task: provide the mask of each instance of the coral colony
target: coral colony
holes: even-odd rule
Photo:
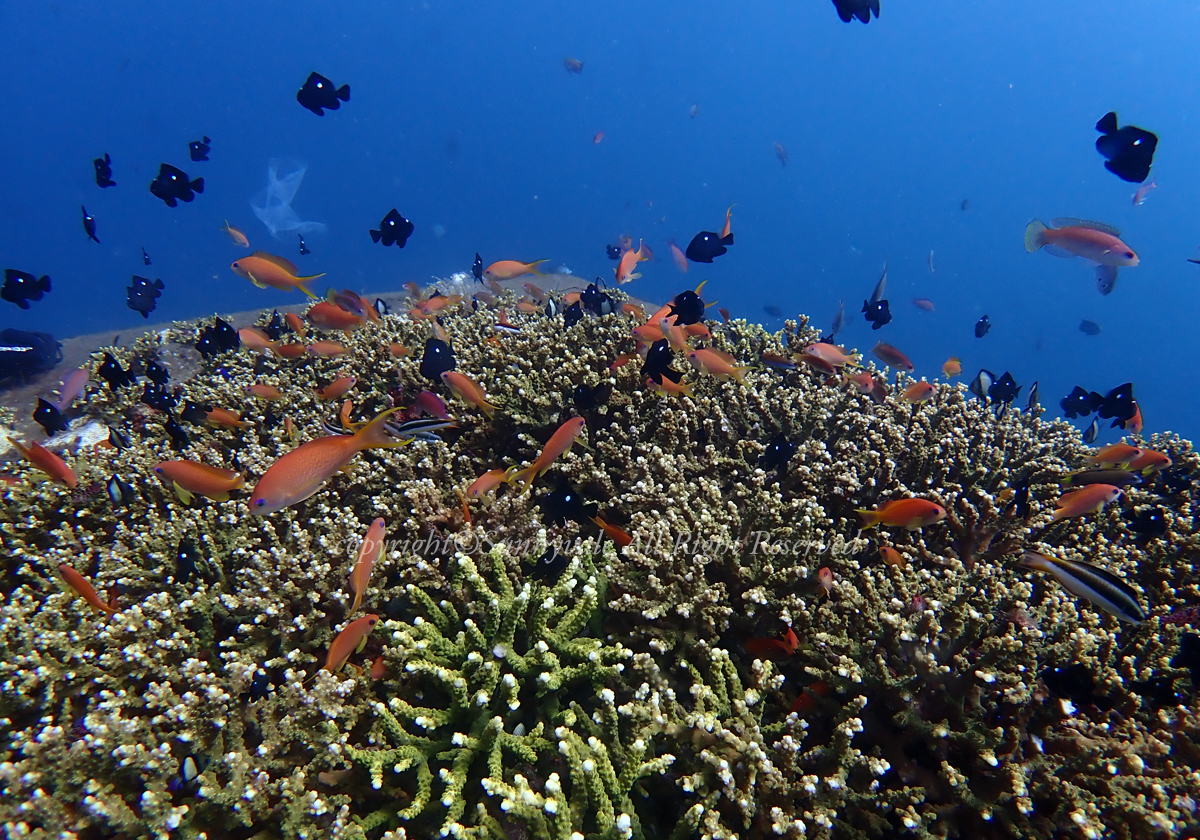
[[[710,322],[699,371],[675,352],[681,380],[648,381],[635,351],[621,291],[606,312],[563,321],[563,299],[519,309],[511,292],[473,310],[441,282],[443,301],[426,295],[373,319],[364,300],[348,297],[352,328],[294,334],[265,314],[238,349],[190,350],[212,321],[184,323],[94,355],[86,417],[117,435],[75,433],[64,456],[78,485],[50,478],[36,452],[10,465],[1,517],[4,608],[0,622],[0,820],[8,837],[303,838],[847,838],[1178,838],[1197,828],[1199,716],[1191,702],[1199,675],[1196,452],[1170,434],[1128,439],[1131,451],[1164,455],[1141,472],[1099,463],[1068,422],[1040,420],[1040,408],[998,410],[960,385],[942,384],[905,400],[912,378],[866,363],[866,372],[804,352],[819,336],[802,318],[773,334],[745,321]],[[307,497],[252,510],[268,467],[335,433],[346,456]],[[167,350],[192,355],[198,372],[154,386],[175,399],[142,403],[143,390],[97,377],[106,354],[133,378]],[[1111,487],[1076,515],[1065,498],[1069,472],[1108,468]],[[920,520],[886,504],[921,498]],[[157,465],[180,460],[221,468],[207,473]],[[505,479],[533,464],[533,485]],[[861,509],[884,520],[869,529]]]

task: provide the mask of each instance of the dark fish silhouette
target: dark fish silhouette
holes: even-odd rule
[[[381,298],[377,298],[374,303],[374,307],[378,315],[384,317],[390,314],[390,308],[386,302]]]
[[[1038,381],[1035,381],[1031,387],[1028,396],[1026,407],[1026,412],[1031,412],[1039,408],[1038,389]]]
[[[115,389],[135,384],[137,378],[135,374],[123,368],[116,358],[106,351],[103,360],[97,371],[97,375],[108,383],[111,388]]]
[[[563,64],[566,70],[575,74],[581,74],[583,69],[584,63],[572,57],[563,58]]]
[[[145,248],[143,247],[141,248],[143,261],[144,265],[151,265],[151,260]]]
[[[537,561],[530,573],[530,577],[548,584],[558,581],[569,564],[570,560],[568,556],[558,552],[556,548],[550,547]]]
[[[81,206],[82,218],[83,226],[88,237],[93,241],[99,244],[100,240],[96,237],[96,223],[95,218],[88,213],[85,207]]]
[[[594,503],[586,503],[583,497],[564,480],[557,488],[539,499],[538,504],[541,509],[544,522],[563,525],[569,520],[583,525],[598,513],[598,505]]]
[[[996,378],[992,372],[986,369],[981,369],[969,386],[969,391],[982,401],[987,402],[989,392]]]
[[[436,383],[441,383],[441,374],[456,369],[456,360],[450,345],[439,339],[431,338],[427,340],[419,367],[419,372],[428,379]]]
[[[870,301],[864,301],[862,311],[866,320],[872,324],[872,329],[877,330],[889,323],[893,319],[890,310],[889,300],[884,299],[872,302]]]
[[[204,178],[198,178],[190,181],[187,174],[177,168],[166,163],[162,163],[157,177],[151,183],[149,188],[151,193],[163,201],[169,207],[176,207],[178,201],[189,202],[193,201],[196,195],[204,192]]]
[[[609,259],[614,260],[618,260],[621,258],[622,254],[620,247],[610,244],[606,244],[606,253]]]
[[[68,424],[57,406],[39,397],[37,401],[37,406],[32,414],[32,419],[42,427],[48,436],[52,436],[61,431],[67,431]]]
[[[97,184],[100,188],[115,187],[117,183],[111,179],[112,172],[111,163],[111,158],[107,152],[103,158],[94,159],[93,163],[95,170],[95,179]]]
[[[398,245],[402,249],[414,230],[414,225],[393,208],[387,214],[380,223],[380,230],[369,230],[373,242],[378,243],[382,242],[384,246]]]
[[[580,302],[584,308],[598,315],[605,315],[610,314],[616,310],[615,302],[607,293],[601,292],[595,283],[590,283],[580,295]]]
[[[1076,385],[1073,390],[1059,402],[1066,418],[1073,419],[1093,413],[1098,405],[1104,399],[1101,395],[1090,392]]]
[[[1096,148],[1106,160],[1104,167],[1125,181],[1139,184],[1148,178],[1158,139],[1156,135],[1143,129],[1128,125],[1119,129],[1116,112],[1109,112],[1096,123],[1096,129],[1103,135],[1096,140]]]
[[[768,304],[763,306],[764,312],[770,316],[776,318],[781,318],[783,315],[782,310],[777,306]]]
[[[686,290],[674,297],[667,314],[675,316],[677,325],[685,326],[698,323],[703,319],[705,304],[697,292],[690,290]]]
[[[4,283],[0,291],[0,299],[13,303],[25,310],[30,309],[29,301],[37,301],[42,299],[43,295],[51,291],[51,280],[48,275],[44,275],[39,278],[32,274],[14,269],[6,269]]]
[[[180,396],[178,389],[174,391],[168,391],[165,385],[152,382],[146,382],[143,387],[143,391],[139,401],[158,411],[169,412],[179,402]]]
[[[153,382],[159,385],[165,385],[168,381],[170,375],[168,369],[156,361],[152,359],[146,362],[144,369],[144,375]]]
[[[132,279],[132,284],[127,288],[128,304],[129,308],[139,312],[146,318],[156,307],[156,303],[164,286],[163,282],[159,279],[151,280],[135,275]]]
[[[994,381],[989,387],[987,392],[990,399],[1007,404],[1011,403],[1017,398],[1022,387],[1016,383],[1010,373],[1006,371],[1002,376]]]
[[[228,323],[219,317],[215,317],[213,325],[204,327],[200,332],[198,339],[195,345],[196,350],[206,359],[219,354],[237,350],[240,345],[240,339],[237,331]],[[273,321],[278,321],[278,314],[274,313]],[[271,340],[277,339],[279,335],[274,335]]]
[[[989,318],[985,313],[976,323],[974,327],[974,333],[976,338],[982,338],[987,334],[991,327]]]
[[[483,284],[483,263],[480,255],[477,251],[472,266],[472,273],[476,282]]]
[[[296,96],[298,102],[304,107],[319,116],[323,116],[324,110],[338,110],[341,102],[350,101],[350,88],[347,83],[336,89],[331,81],[318,73],[312,72]]]
[[[189,151],[191,160],[195,162],[205,161],[209,161],[208,154],[211,149],[209,137],[205,136],[201,140],[189,142]]]
[[[712,263],[714,258],[724,254],[728,251],[725,246],[733,244],[733,233],[723,237],[716,233],[708,231],[702,231],[694,236],[685,252],[685,256],[691,261],[701,263]]]
[[[299,252],[301,256],[308,255],[311,253],[307,247],[304,239],[302,235],[298,233],[299,243]]]
[[[1080,321],[1079,328],[1080,331],[1089,336],[1095,336],[1101,333],[1101,327],[1095,322],[1087,319]]]
[[[833,0],[834,5],[841,20],[847,23],[856,18],[864,24],[869,22],[873,14],[875,18],[879,18],[880,8],[880,0]]]
[[[178,450],[184,449],[190,442],[190,438],[186,431],[172,415],[168,414],[164,423],[163,427],[170,439],[173,447]]]
[[[653,344],[648,353],[641,372],[642,380],[649,378],[661,386],[664,375],[677,385],[681,380],[682,374],[671,367],[673,360],[673,353],[666,339],[661,339]]]
[[[118,475],[114,474],[107,483],[106,488],[110,501],[113,505],[119,507],[128,505],[131,500],[135,497],[135,492],[132,486],[124,482]]]
[[[797,445],[782,434],[772,439],[767,445],[766,449],[759,458],[759,467],[768,472],[781,469],[787,466],[797,450]]]
[[[1099,428],[1099,422],[1098,418],[1094,418],[1082,435],[1082,439],[1085,444],[1091,444],[1097,439]]]
[[[1137,406],[1133,396],[1132,383],[1125,383],[1108,392],[1099,402],[1093,402],[1100,419],[1114,419],[1113,427],[1123,424],[1134,416],[1137,410]],[[1093,398],[1099,395],[1093,394]]]
[[[564,319],[564,327],[568,328],[574,325],[583,319],[583,313],[580,301],[576,301],[563,311]]]

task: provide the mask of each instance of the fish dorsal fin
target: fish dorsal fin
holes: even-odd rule
[[[1091,229],[1103,232],[1118,237],[1121,235],[1119,230],[1112,226],[1098,222],[1085,220],[1069,217],[1054,218],[1051,223],[1053,227],[1057,228],[1068,227],[1079,227]]]
[[[298,274],[298,269],[294,264],[285,258],[262,251],[256,251],[251,256],[259,258],[276,266],[284,270],[294,277]]]

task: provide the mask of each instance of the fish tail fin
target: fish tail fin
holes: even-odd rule
[[[721,245],[730,245],[734,244],[734,236],[731,231],[730,233],[724,236],[720,240]]]
[[[1025,247],[1028,252],[1032,253],[1041,249],[1046,243],[1044,236],[1044,232],[1048,229],[1044,223],[1035,219],[1028,224],[1025,233]]]
[[[362,591],[356,592],[350,609],[347,615],[353,615],[358,609],[361,604],[362,598]]]
[[[880,522],[881,518],[877,512],[861,509],[854,510],[863,520],[862,529],[865,530],[873,528]]]
[[[342,101],[349,101],[350,97],[350,85],[346,84],[336,90],[336,97]]]
[[[204,190],[204,180],[202,176],[190,182],[189,186],[195,193],[202,194]]]
[[[374,243],[378,243],[382,236],[382,232],[378,230],[369,230],[370,235]]]
[[[302,283],[298,283],[296,287],[302,292],[310,299],[320,301],[318,300],[322,300],[310,290],[306,285]]]
[[[360,450],[399,446],[411,442],[411,440],[398,440],[387,430],[387,423],[396,413],[403,410],[403,408],[392,408],[378,414],[355,434]]]
[[[530,263],[526,266],[529,272],[538,276],[546,276],[538,268],[539,265],[548,261],[548,258],[536,260]]]
[[[321,273],[307,276],[299,276],[294,279],[306,283],[313,280],[318,279],[326,275],[325,271]]]
[[[503,480],[507,483],[522,483],[524,486],[523,492],[528,492],[537,476],[539,468],[536,462],[529,467],[522,469],[510,468],[509,472]]]

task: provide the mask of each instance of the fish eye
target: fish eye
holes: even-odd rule
[[[1125,252],[1125,256],[1127,259],[1131,259],[1134,257],[1134,253],[1130,251]]]
[[[255,503],[256,507],[261,507],[265,505],[265,499],[258,499]]]

